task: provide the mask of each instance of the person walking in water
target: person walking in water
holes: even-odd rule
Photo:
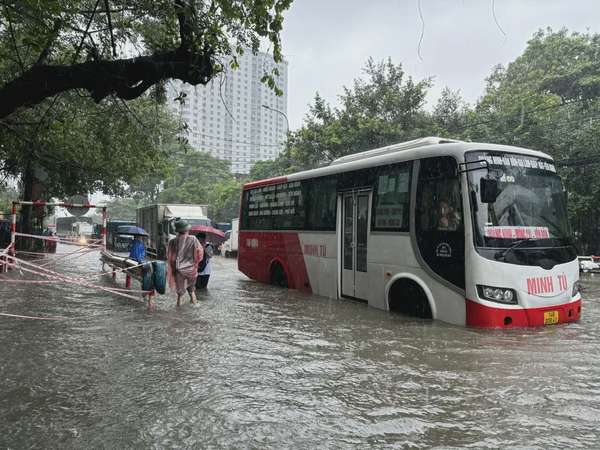
[[[198,238],[203,248],[204,252],[203,257],[200,262],[198,268],[198,277],[196,283],[196,288],[201,289],[206,289],[211,273],[212,266],[211,261],[214,251],[212,244],[206,241],[206,233],[201,232],[197,234],[197,238]]]
[[[196,237],[189,234],[190,225],[183,221],[176,221],[175,226],[177,236],[169,241],[168,245],[167,254],[169,277],[169,285],[171,288],[175,287],[177,294],[177,306],[181,306],[181,298],[187,290],[191,303],[196,303],[195,286],[198,273],[197,268],[203,256],[203,250],[202,246]]]
[[[141,268],[144,280],[148,277],[152,277],[152,263],[146,263],[146,250],[144,242],[144,235],[136,234],[129,247],[129,259],[133,260],[140,264],[143,264]],[[153,294],[150,294],[150,290],[145,292],[142,297],[147,299],[148,305],[148,310],[153,311],[156,306],[153,298]],[[142,287],[146,284],[142,280]]]

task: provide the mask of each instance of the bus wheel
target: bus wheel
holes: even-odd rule
[[[274,262],[271,267],[270,276],[270,283],[273,285],[288,288],[288,283],[287,276],[282,266],[279,262]]]
[[[396,281],[389,290],[388,299],[389,308],[390,312],[394,312],[413,317],[428,319],[432,319],[432,311],[427,297],[422,288],[415,281],[405,278]]]

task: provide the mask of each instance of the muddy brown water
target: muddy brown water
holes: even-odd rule
[[[450,447],[600,448],[600,275],[585,277],[583,317],[579,323],[528,330],[491,331],[456,327],[433,321],[414,320],[369,308],[360,303],[326,299],[267,286],[249,280],[236,271],[235,261],[215,257],[209,289],[198,304],[175,308],[173,297],[160,297],[158,311],[149,313],[137,302],[74,286],[9,284],[0,280],[0,313],[66,317],[55,322],[0,318],[0,448],[50,447],[55,448],[281,448]],[[99,271],[98,254],[59,264],[60,271],[78,274]],[[91,277],[111,287],[111,278]]]

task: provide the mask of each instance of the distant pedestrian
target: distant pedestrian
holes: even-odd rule
[[[203,257],[198,266],[198,278],[196,281],[196,288],[203,289],[207,287],[211,273],[212,268],[211,259],[214,253],[214,249],[212,244],[206,241],[206,233],[198,233],[197,236],[204,250]]]
[[[187,290],[191,303],[196,303],[195,285],[198,274],[197,269],[204,253],[202,246],[196,237],[189,234],[190,225],[183,221],[177,221],[175,224],[175,229],[177,236],[169,241],[168,246],[167,255],[169,275],[169,284],[171,288],[175,287],[177,294],[177,306],[181,306],[181,298]]]

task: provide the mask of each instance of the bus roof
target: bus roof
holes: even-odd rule
[[[523,154],[552,160],[551,156],[539,151],[513,146],[486,143],[468,142],[436,137],[427,137],[420,139],[414,140],[344,156],[333,161],[327,166],[294,173],[289,175],[250,182],[243,185],[245,189],[291,181],[302,180],[378,166],[382,166],[394,163],[438,156],[454,156],[459,162],[464,161],[465,152],[477,150]]]

